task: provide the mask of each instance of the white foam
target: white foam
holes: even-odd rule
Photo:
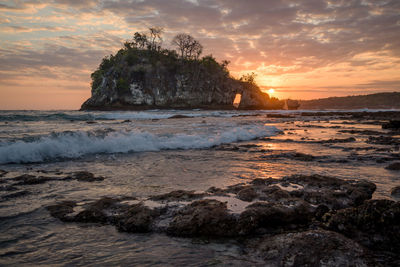
[[[258,125],[246,125],[227,128],[224,127],[209,133],[189,134],[180,133],[165,135],[159,135],[148,132],[137,131],[109,132],[98,137],[91,132],[76,131],[50,135],[31,142],[23,141],[18,141],[10,143],[2,143],[0,146],[0,164],[11,163],[24,163],[50,161],[50,160],[66,158],[71,159],[81,157],[85,155],[104,153],[121,153],[151,151],[182,149],[194,149],[207,148],[225,143],[229,143],[249,140],[274,135],[280,130],[272,126]]]
[[[172,113],[166,113],[146,112],[113,112],[111,113],[106,113],[93,116],[97,119],[113,119],[117,120],[136,119],[140,120],[151,119],[163,119],[168,118],[176,114]]]
[[[171,117],[175,115],[182,115],[190,117],[233,117],[239,115],[246,115],[253,114],[248,112],[226,111],[209,111],[193,110],[190,112],[184,111],[186,112],[170,110],[162,113],[153,111],[149,111],[117,112],[103,113],[94,115],[95,119],[120,120],[124,120],[128,119],[135,120],[160,119],[166,119]]]

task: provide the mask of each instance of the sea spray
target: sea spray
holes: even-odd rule
[[[8,142],[0,144],[0,164],[13,163],[29,163],[58,160],[59,159],[72,159],[79,158],[86,155],[97,154],[126,153],[135,152],[186,149],[196,149],[207,148],[225,143],[229,143],[241,141],[245,141],[277,134],[279,130],[275,127],[263,125],[247,125],[228,128],[221,128],[209,133],[188,134],[184,133],[164,134],[157,134],[144,131],[135,130],[129,131],[112,131],[99,133],[91,131],[71,131],[60,133],[54,133],[48,136],[44,136],[34,141],[22,141]]]

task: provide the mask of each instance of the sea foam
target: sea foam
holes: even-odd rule
[[[13,163],[29,163],[79,158],[88,155],[94,154],[123,153],[183,149],[196,149],[207,148],[225,143],[251,140],[257,138],[275,135],[279,131],[276,127],[261,125],[245,125],[215,130],[210,133],[189,134],[181,133],[158,135],[153,133],[135,130],[131,131],[116,131],[104,133],[100,135],[93,132],[89,132],[79,131],[58,133],[43,137],[31,142],[23,141],[8,142],[0,144],[0,164]]]

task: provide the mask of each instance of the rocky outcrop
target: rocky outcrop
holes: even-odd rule
[[[400,128],[400,120],[390,120],[389,122],[382,124],[382,128],[384,129],[388,129],[399,130]]]
[[[248,246],[249,253],[255,253],[264,260],[267,266],[372,266],[375,264],[367,257],[368,251],[355,242],[337,233],[323,230],[313,230],[297,233],[288,233],[272,236],[268,236],[254,242],[249,242]]]
[[[220,236],[224,237],[245,236],[257,233],[262,233],[293,229],[303,229],[327,212],[359,205],[364,201],[370,199],[375,189],[375,185],[365,181],[346,181],[335,178],[316,175],[310,176],[295,175],[278,180],[270,179],[256,179],[252,183],[234,185],[223,189],[211,187],[207,192],[196,193],[192,191],[178,190],[165,194],[142,199],[126,198],[118,199],[106,197],[91,203],[78,206],[70,204],[75,202],[62,202],[49,207],[51,214],[60,219],[66,221],[107,223],[112,224],[122,231],[135,232],[151,231],[164,232],[176,236]],[[58,206],[61,212],[54,213]]]
[[[180,58],[170,51],[155,51],[132,48],[121,49],[115,56],[104,59],[98,70],[92,74],[92,96],[82,105],[81,110],[127,110],[161,108],[186,108],[225,109],[234,109],[233,104],[236,94],[241,94],[240,109],[278,109],[283,107],[283,101],[269,98],[268,94],[261,92],[260,88],[252,82],[237,80],[231,77],[225,66],[216,62],[214,58],[210,56],[199,59],[184,59]]]
[[[100,176],[96,176],[92,173],[85,171],[79,171],[67,174],[57,171],[47,171],[41,170],[37,171],[44,175],[36,175],[29,173],[24,174],[14,177],[4,177],[8,172],[0,170],[0,178],[2,178],[0,181],[0,191],[14,191],[13,193],[7,194],[0,196],[0,202],[13,198],[23,197],[32,193],[22,189],[27,187],[27,186],[43,184],[55,181],[68,181],[91,182],[98,182],[104,180],[105,178]]]
[[[393,163],[387,166],[386,169],[396,171],[400,171],[400,162],[396,162],[394,163]]]
[[[252,257],[261,258],[267,265],[276,266],[370,266],[396,264],[400,262],[400,258],[396,253],[400,248],[400,203],[387,200],[370,200],[376,187],[373,183],[365,181],[344,180],[318,175],[295,175],[279,179],[255,179],[250,183],[233,185],[226,188],[213,187],[204,192],[178,190],[165,194],[140,199],[132,197],[115,198],[107,197],[88,203],[73,200],[57,203],[47,208],[51,215],[65,222],[112,224],[120,231],[135,233],[158,232],[181,237],[234,238],[242,241],[244,250]]]
[[[354,239],[365,246],[374,249],[384,250],[396,252],[400,251],[400,202],[396,202],[382,199],[383,200],[370,200],[358,207],[348,208],[338,211],[332,215],[326,214],[329,218],[327,225],[329,229],[342,233],[348,237]]]
[[[392,187],[391,194],[393,197],[400,198],[400,186],[397,186],[393,188]]]

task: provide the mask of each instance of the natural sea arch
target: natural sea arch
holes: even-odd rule
[[[238,108],[240,104],[241,100],[241,94],[236,94],[236,95],[233,102],[233,106],[236,108]]]

